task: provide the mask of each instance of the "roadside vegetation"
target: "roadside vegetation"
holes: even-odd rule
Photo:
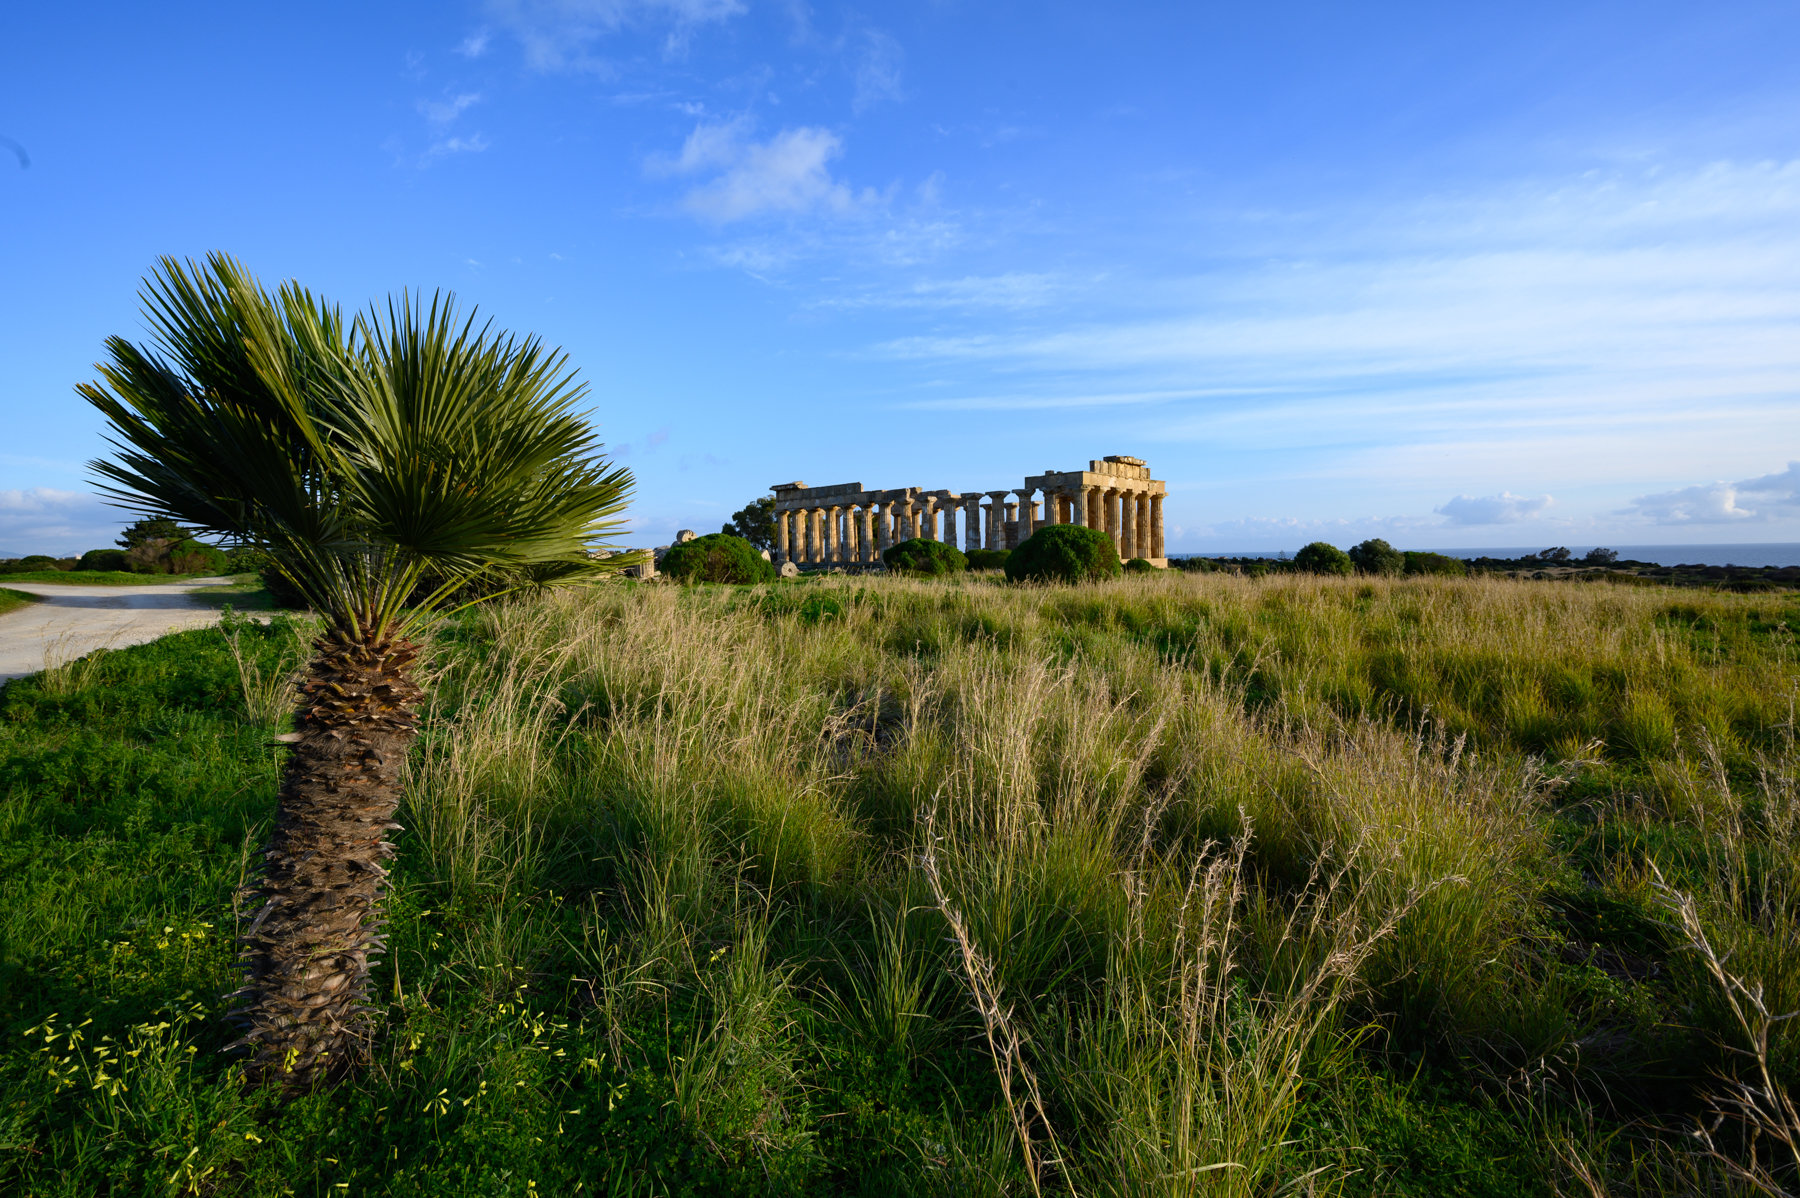
[[[1794,597],[1425,577],[1266,577],[1162,572],[1073,587],[844,576],[744,587],[613,584],[493,603],[440,621],[424,643],[431,693],[406,773],[367,1067],[337,1087],[293,1098],[241,1087],[227,1046],[241,892],[274,813],[293,686],[317,627],[284,614],[91,657],[0,690],[0,1188],[21,1193],[391,1194],[1756,1194],[1794,1187],[1789,1094],[1799,1077],[1800,968],[1800,798]]]
[[[28,593],[6,588],[0,588],[0,616],[37,601],[37,597]]]

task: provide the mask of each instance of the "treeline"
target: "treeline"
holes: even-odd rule
[[[256,571],[263,564],[261,555],[253,550],[223,550],[194,538],[193,532],[168,519],[141,519],[125,529],[113,548],[92,549],[77,557],[56,557],[40,554],[0,560],[0,574],[58,571],[105,572],[175,575],[210,575]]]

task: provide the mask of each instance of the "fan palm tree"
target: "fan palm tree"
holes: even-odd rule
[[[272,829],[256,882],[260,900],[239,933],[246,978],[239,1011],[249,1079],[304,1091],[358,1063],[371,1033],[369,965],[383,947],[381,907],[402,763],[415,734],[423,693],[414,675],[423,629],[472,585],[485,591],[590,579],[608,568],[591,553],[618,522],[633,480],[608,464],[578,407],[584,394],[562,353],[457,319],[452,298],[402,299],[351,320],[291,282],[271,296],[233,259],[213,254],[204,264],[164,259],[141,293],[153,341],[148,348],[112,337],[97,381],[78,390],[108,418],[115,457],[91,463],[105,492],[129,509],[260,548],[325,621],[307,670]]]

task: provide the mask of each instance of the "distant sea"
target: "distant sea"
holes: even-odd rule
[[[1610,544],[1605,547],[1617,550],[1620,559],[1648,562],[1666,566],[1686,564],[1755,567],[1800,566],[1800,543],[1757,543],[1753,544],[1677,545],[1636,545]],[[1433,552],[1460,558],[1516,558],[1544,550],[1545,545],[1515,547],[1459,548],[1429,548]],[[1295,549],[1170,554],[1173,557],[1292,557]],[[1569,544],[1573,557],[1578,559],[1595,546]],[[1397,548],[1421,548],[1397,544]]]

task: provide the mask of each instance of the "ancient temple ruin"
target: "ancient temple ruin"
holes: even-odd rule
[[[1103,530],[1110,535],[1123,560],[1140,557],[1161,568],[1167,565],[1163,533],[1164,482],[1152,479],[1146,463],[1135,457],[1109,456],[1080,471],[1050,471],[1023,479],[1023,486],[1009,490],[954,492],[913,487],[872,491],[855,482],[813,488],[800,481],[774,485],[776,532],[774,560],[807,565],[874,563],[888,546],[913,538],[937,539],[955,545],[960,514],[964,549],[1012,549],[1045,524],[1071,523]]]

